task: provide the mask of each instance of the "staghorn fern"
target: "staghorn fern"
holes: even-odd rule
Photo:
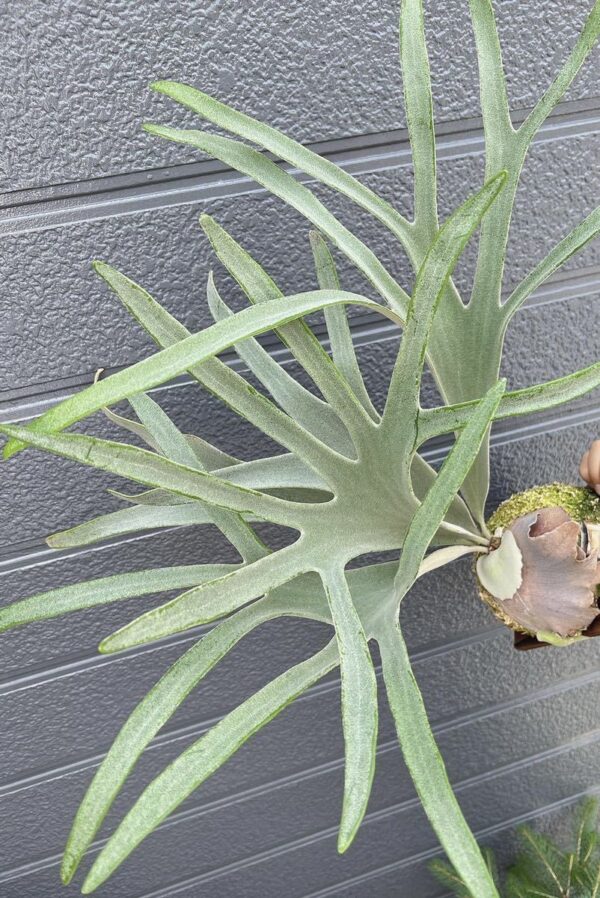
[[[138,495],[119,494],[130,506],[49,538],[52,547],[75,546],[146,528],[216,524],[241,556],[237,565],[191,565],[125,574],[51,591],[1,609],[0,630],[137,595],[182,589],[182,595],[137,618],[101,642],[101,652],[114,652],[214,621],[221,621],[170,668],[129,718],[95,776],[76,815],[63,860],[62,878],[69,883],[139,755],[207,672],[245,635],[265,621],[284,615],[309,618],[333,627],[334,637],[324,649],[267,684],[187,749],[147,787],[99,854],[82,888],[85,894],[97,889],[152,830],[251,736],[318,679],[340,666],[346,769],[338,848],[347,850],[365,813],[374,770],[377,723],[376,681],[368,642],[378,642],[387,694],[406,762],[433,828],[460,877],[477,898],[498,898],[495,884],[457,804],[430,729],[399,625],[399,605],[417,577],[464,554],[488,551],[490,535],[483,518],[489,480],[489,428],[492,420],[540,411],[577,398],[600,384],[600,363],[549,383],[509,393],[498,377],[504,335],[511,318],[535,288],[599,232],[600,210],[591,215],[540,262],[502,305],[501,292],[507,233],[520,170],[532,137],[568,87],[600,32],[600,0],[560,75],[518,130],[511,125],[492,7],[489,0],[470,0],[482,78],[482,107],[487,150],[486,184],[438,227],[431,91],[421,0],[403,0],[400,45],[408,123],[414,161],[415,217],[411,222],[348,173],[286,137],[190,87],[165,81],[153,85],[221,128],[254,143],[357,203],[389,228],[407,252],[417,275],[410,297],[366,246],[340,223],[309,190],[284,169],[247,144],[202,132],[147,126],[152,133],[197,147],[251,177],[303,214],[317,230],[310,235],[320,289],[285,297],[262,267],[209,216],[200,222],[222,264],[238,283],[252,306],[233,315],[209,278],[206,295],[215,325],[193,335],[140,287],[105,263],[94,267],[161,349],[154,355],[95,384],[54,407],[27,427],[4,425],[6,458],[29,445],[117,474],[149,488]],[[185,372],[287,451],[249,463],[227,455],[200,438],[182,434],[147,392]],[[344,307],[352,303],[380,313],[404,327],[383,413],[373,408],[356,360]],[[142,439],[149,449],[61,431],[102,409],[119,425]],[[321,396],[308,392],[270,357],[254,337],[274,329],[315,384]],[[470,302],[462,301],[451,279],[458,257],[481,222],[478,263]],[[367,277],[382,304],[341,289],[327,239]],[[457,437],[448,458],[437,475],[417,451],[427,439],[452,432]],[[296,531],[296,540],[275,552],[257,536],[253,523],[267,520]],[[258,392],[216,356],[232,346],[272,397]],[[419,397],[424,364],[432,370],[446,406],[423,410]],[[330,358],[302,318],[323,309],[333,353]],[[366,553],[402,549],[400,560],[347,571],[348,563]],[[128,398],[138,421],[116,415],[108,407]]]
[[[522,826],[517,831],[522,848],[515,862],[508,871],[503,892],[504,898],[597,898],[600,894],[600,839],[597,830],[598,804],[595,799],[588,799],[581,805],[575,822],[573,851],[564,850],[548,838],[536,832],[528,826]],[[439,882],[458,898],[477,898],[477,893],[470,891],[451,866],[439,859],[430,864],[430,870]],[[483,849],[490,872],[497,886],[501,886],[493,854],[489,849]]]

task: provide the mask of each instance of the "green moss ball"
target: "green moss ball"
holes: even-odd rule
[[[562,507],[573,520],[594,524],[600,524],[600,497],[590,488],[560,483],[553,483],[548,485],[538,486],[512,496],[501,504],[488,520],[488,528],[493,535],[498,528],[505,529],[521,516],[545,508]],[[501,606],[478,580],[474,563],[474,569],[480,596],[498,618],[510,628],[518,632],[530,632],[510,619]]]
[[[488,527],[493,534],[498,527],[506,528],[515,520],[525,514],[545,508],[554,507],[562,507],[575,521],[600,524],[600,497],[590,488],[560,483],[553,483],[548,485],[534,487],[521,493],[515,494],[501,504],[488,520]]]

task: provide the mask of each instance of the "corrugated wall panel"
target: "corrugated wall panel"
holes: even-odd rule
[[[1,198],[0,418],[26,420],[91,379],[97,367],[114,368],[143,357],[152,346],[90,269],[92,258],[105,258],[139,280],[193,330],[208,323],[203,284],[214,259],[197,223],[199,212],[209,211],[243,240],[289,293],[314,284],[305,221],[246,180],[186,150],[139,133],[140,120],[191,121],[190,117],[146,91],[146,83],[156,76],[183,78],[290,132],[354,172],[406,212],[410,212],[411,172],[397,60],[397,0],[310,4],[213,2],[49,3],[17,4],[6,23],[2,64],[9,125],[0,177],[6,192]],[[340,808],[342,761],[338,679],[332,674],[259,734],[147,841],[102,892],[109,898],[240,898],[414,898],[441,896],[424,865],[438,850],[403,767],[383,699],[377,779],[364,829],[344,859],[335,854],[335,832]],[[515,825],[526,818],[553,832],[564,832],[572,802],[588,788],[600,788],[600,727],[594,698],[600,675],[600,644],[520,655],[477,598],[468,562],[422,580],[406,602],[403,623],[436,733],[467,817],[481,838],[509,858]],[[188,634],[116,658],[96,656],[97,640],[157,600],[147,597],[3,635],[0,656],[0,889],[1,898],[51,898],[78,894],[74,885],[61,892],[58,877],[60,854],[77,803],[122,720],[162,672],[192,641]],[[44,535],[117,507],[104,488],[119,481],[33,451],[4,465],[0,482],[0,599],[3,603],[52,586],[149,566],[232,560],[232,552],[216,531],[155,532],[61,554],[45,548]],[[536,141],[526,165],[509,247],[506,289],[517,283],[546,251],[599,202],[600,88],[596,53]],[[514,320],[508,335],[503,370],[515,388],[597,361],[600,247],[592,244],[534,296]],[[109,819],[113,824],[147,780],[252,690],[323,644],[328,632],[317,624],[276,622],[251,635],[200,687],[146,752]],[[441,209],[444,216],[481,181],[482,138],[466,0],[427,4],[428,26],[439,129]],[[566,409],[503,424],[494,430],[492,504],[541,480],[574,479],[581,450],[600,430],[600,397],[595,394]],[[551,80],[589,11],[590,0],[543,0],[538,3],[496,3],[507,67],[511,105],[518,120]],[[155,395],[179,424],[244,457],[257,457],[273,447],[185,379]],[[352,327],[370,393],[381,404],[398,340],[390,325],[354,311]],[[370,245],[405,285],[412,279],[406,260],[384,229],[323,189],[317,194]],[[474,245],[461,261],[456,282],[468,285],[473,267]],[[367,291],[364,281],[340,258],[345,285]],[[219,272],[224,296],[239,303],[231,283]],[[89,423],[102,435],[114,432],[102,418]],[[448,445],[438,440],[430,454],[440,460]],[[427,380],[423,398],[434,402],[435,390]],[[286,353],[267,340],[268,347],[285,361]]]
[[[12,87],[6,94],[11,126],[5,162],[5,189],[35,188],[178,163],[195,158],[188,150],[152,141],[139,132],[139,121],[167,114],[167,104],[153,99],[146,85],[158,77],[185,80],[287,130],[301,140],[319,140],[384,131],[404,127],[397,58],[397,3],[393,0],[363,0],[350,6],[339,0],[305,6],[267,2],[242,6],[234,0],[209,3],[153,0],[133,6],[122,0],[113,0],[99,9],[89,0],[74,4],[34,2],[17,5],[15,15],[6,16],[6,72]],[[499,19],[504,40],[511,98],[516,109],[531,106],[570,48],[590,6],[586,0],[574,0],[567,10],[554,0],[543,0],[533,9],[529,4],[499,3]],[[445,0],[443,7],[432,7],[429,17],[432,65],[438,116],[442,121],[479,115],[474,49],[465,4],[460,0]],[[572,101],[596,96],[599,86],[597,71],[591,62],[568,96]]]

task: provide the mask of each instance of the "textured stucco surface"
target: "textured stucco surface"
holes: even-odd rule
[[[3,13],[5,90],[11,127],[7,136],[3,178],[8,189],[42,186],[179,163],[194,156],[170,145],[157,143],[140,133],[140,123],[147,119],[182,119],[168,103],[153,98],[146,86],[157,78],[184,80],[309,142],[405,127],[397,51],[397,3],[393,0],[361,0],[350,5],[338,0],[317,4],[265,2],[150,0],[137,4],[116,0],[100,6],[88,0],[47,3],[35,0],[7,7]],[[589,8],[588,0],[575,0],[567,6],[554,0],[532,4],[505,0],[497,7],[513,105],[516,109],[529,107],[546,87],[568,52]],[[479,115],[474,47],[463,0],[445,0],[442,6],[432,4],[428,14],[433,78],[439,119],[449,121]],[[597,95],[599,84],[598,68],[590,63],[569,96],[573,100]]]

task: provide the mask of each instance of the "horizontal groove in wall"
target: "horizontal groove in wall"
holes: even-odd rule
[[[573,298],[581,298],[600,293],[600,266],[585,267],[587,268],[559,270],[531,295],[521,310],[533,307],[537,307],[567,300]]]
[[[387,874],[421,864],[443,855],[439,848],[423,852],[410,858],[379,867],[375,869],[303,896],[301,898],[329,898],[336,895],[342,895],[345,890],[355,885],[362,885]],[[480,830],[474,833],[476,840],[480,843],[485,840],[511,830],[518,826],[532,823],[557,811],[567,808],[589,796],[600,796],[600,786],[570,796],[509,820]],[[163,891],[162,898],[167,898],[182,891],[180,884],[175,884],[170,891]],[[147,894],[140,898],[158,898],[158,896]],[[454,898],[450,893],[446,893],[440,898]]]
[[[363,873],[302,896],[302,898],[331,898],[340,894],[349,888],[371,882],[387,874],[397,872],[412,866],[424,863],[440,856],[442,852],[438,849],[431,849],[413,856],[408,860],[397,861]],[[177,894],[176,890],[164,894],[163,898]],[[444,895],[443,898],[454,898],[454,896]],[[475,838],[480,838],[478,832]],[[141,898],[150,898],[147,895]],[[174,888],[181,890],[178,886]]]
[[[204,162],[177,164],[166,167],[119,173],[92,179],[67,182],[8,191],[0,194],[0,210],[37,203],[49,202],[121,189],[146,186],[149,180],[155,183],[179,178],[186,175],[195,176],[208,169],[213,172],[230,170],[216,159]],[[306,144],[309,148],[321,155],[330,156],[356,151],[361,152],[391,143],[409,145],[407,129],[392,130],[354,135]],[[436,137],[475,132],[482,132],[482,122],[480,117],[466,117],[436,124]],[[599,100],[594,97],[560,103],[553,112],[550,121],[566,116],[574,116],[597,112]],[[530,107],[511,110],[512,124],[519,125],[531,110]]]
[[[594,672],[576,677],[566,678],[546,687],[459,715],[447,720],[436,721],[432,728],[436,737],[509,711],[535,704],[579,688],[595,685],[600,677],[600,672]],[[284,783],[291,783],[309,778],[326,769],[334,769],[343,763],[343,758],[295,773],[276,781],[266,783],[218,800],[200,809],[190,809],[175,815],[171,822],[200,814],[216,807],[223,807],[268,792]],[[0,788],[0,799],[27,789],[35,788],[51,781],[96,768],[104,756],[99,755],[38,775]],[[193,725],[162,733],[152,742],[147,751],[173,744],[184,739],[198,738],[216,723],[216,718],[199,726]],[[590,736],[584,732],[565,744],[505,765],[502,769],[518,769],[528,763],[532,757],[549,757]],[[297,701],[311,700],[323,694],[339,688],[339,679],[335,678],[316,685],[300,697]],[[380,754],[392,749],[397,744],[390,740],[379,747]],[[58,862],[58,856],[42,860],[43,866],[50,866]],[[484,781],[488,775],[482,774],[465,781],[471,784],[478,780]],[[416,665],[423,660],[418,653],[413,656],[413,661]],[[0,875],[0,883],[4,876],[15,873],[13,869]],[[378,667],[378,677],[382,673]]]
[[[25,387],[14,390],[0,390],[0,421],[7,423],[29,420],[46,410],[50,406],[71,396],[77,391],[93,383],[96,372],[85,372],[67,378],[46,383],[30,384]],[[388,319],[376,314],[366,313],[352,317],[353,337],[356,345],[362,345],[399,335],[399,330]],[[283,366],[293,364],[295,360],[289,351],[273,333],[258,337],[258,342]],[[249,369],[233,349],[219,354],[219,358],[236,371],[247,374]],[[156,392],[197,383],[194,379],[187,376],[182,376],[151,390]],[[315,324],[313,330],[319,341],[326,348],[330,346],[327,332],[324,324]],[[116,366],[103,369],[104,377],[122,370],[126,366]],[[598,289],[600,293],[600,267],[597,272],[598,278]]]
[[[233,172],[214,160],[92,180],[76,184],[6,193],[0,202],[0,213],[4,207],[5,216],[0,216],[0,233],[5,235],[60,226],[206,200],[266,191],[250,179]],[[349,172],[357,175],[411,165],[411,156],[407,132],[403,130],[331,140],[307,145]],[[536,135],[536,141],[544,142],[598,132],[600,128],[600,116],[597,110],[597,97],[583,101],[560,104]],[[483,133],[480,118],[444,123],[437,130],[438,159],[447,159],[480,154],[484,148]],[[515,123],[523,120],[526,110],[519,110],[514,115]],[[288,167],[290,171],[307,181],[313,180]]]
[[[157,641],[109,655],[90,654],[65,664],[53,665],[31,672],[22,677],[11,677],[0,683],[0,698],[70,677],[75,677],[102,668],[166,650],[178,646],[184,646],[195,641],[204,633],[212,629],[214,624],[206,624],[185,632],[175,634]],[[433,657],[471,645],[493,637],[499,628],[495,625],[465,636],[459,636],[449,641],[436,641],[423,646],[411,655],[415,664],[421,663]]]
[[[200,886],[238,871],[337,836],[338,827],[334,826],[300,838],[290,843],[272,848],[196,876],[145,894],[142,898],[166,898],[193,887]],[[458,795],[472,786],[491,781],[517,769],[533,765],[548,758],[579,747],[585,747],[599,740],[600,731],[594,730],[581,736],[555,751],[545,752],[527,758],[519,765],[512,764],[496,768],[478,777],[470,778],[455,784],[454,789]],[[570,804],[582,796],[578,794],[529,813],[517,816],[481,830],[474,834],[479,841]],[[414,798],[367,814],[361,826],[367,827],[372,823],[397,815],[418,806],[418,799]],[[361,876],[359,882],[382,874],[382,870],[402,869],[433,857],[440,853],[438,848],[406,857],[391,865]],[[15,880],[36,870],[49,868],[60,863],[60,855],[16,869],[13,876],[8,873],[0,875],[0,882]],[[89,854],[95,854],[107,841],[102,840],[94,844]],[[203,810],[193,815],[186,811],[180,815],[182,820],[188,820],[193,816],[202,816]],[[159,829],[177,824],[172,818],[162,823]],[[331,894],[331,887],[323,892],[312,893],[317,896]],[[356,879],[347,882],[353,883]]]
[[[31,542],[14,543],[9,546],[4,546],[0,551],[0,577],[7,575],[17,570],[25,570],[91,554],[92,553],[107,551],[142,540],[152,539],[158,536],[175,532],[176,527],[169,527],[159,530],[150,530],[141,533],[109,540],[105,542],[80,548],[67,549],[61,550],[49,548],[45,543]]]
[[[14,423],[30,420],[58,402],[70,397],[93,382],[95,372],[84,373],[45,383],[30,384],[25,387],[12,390],[0,390],[0,423]],[[559,271],[531,295],[519,313],[534,308],[600,294],[600,265],[572,271]],[[396,325],[376,313],[365,313],[351,316],[350,322],[354,344],[358,346],[366,346],[399,337],[399,331]],[[289,350],[272,333],[258,339],[262,346],[283,366],[296,362]],[[244,373],[249,370],[233,350],[218,356],[235,370]],[[159,392],[195,383],[194,379],[184,376],[156,388],[151,392]],[[329,348],[328,335],[324,324],[318,323],[313,326],[313,330],[323,347]],[[124,366],[105,369],[106,376],[122,370]]]
[[[99,766],[105,756],[104,752],[55,768],[39,771],[24,778],[0,786],[0,801],[9,796],[42,786],[57,779],[61,779],[88,770],[93,770]],[[144,751],[151,751],[183,741],[199,738],[223,718],[218,716],[208,720],[171,729],[167,727],[157,735]],[[296,699],[294,703],[314,700],[330,692],[338,690],[340,685],[339,677],[330,677],[316,684]],[[375,672],[379,678],[382,670],[378,666]],[[231,800],[235,801],[240,793],[236,793]],[[268,790],[270,782],[263,787]]]
[[[208,624],[189,631],[172,635],[156,642],[114,654],[87,654],[81,657],[73,659],[64,664],[60,664],[31,671],[21,677],[12,677],[0,682],[0,698],[16,693],[39,687],[69,677],[73,677],[117,663],[126,659],[130,660],[177,646],[186,647],[188,643],[194,642],[212,627]]]
[[[102,752],[56,768],[38,771],[24,778],[3,784],[0,788],[0,801],[9,796],[44,785],[55,780],[60,779],[88,770],[93,770],[99,766],[106,753]],[[169,729],[168,726],[155,737],[144,751],[151,751],[183,741],[199,738],[223,718],[218,716],[209,720]],[[329,676],[313,686],[297,698],[293,703],[311,701],[338,689],[340,685],[339,677]],[[382,668],[376,667],[376,674],[380,678]],[[490,708],[491,714],[495,705]],[[267,783],[265,789],[271,784]]]
[[[248,789],[227,798],[218,800],[173,814],[157,828],[162,829],[200,818],[228,806],[241,803],[295,783],[322,775],[342,767],[345,759],[340,758],[274,781],[266,785]],[[454,784],[454,789],[457,794],[513,772],[526,769],[536,764],[568,752],[593,745],[600,740],[600,729],[594,729],[581,734],[559,745],[467,778]],[[287,853],[337,835],[338,827],[334,826],[316,832],[289,843],[266,850],[252,856],[194,877],[193,882],[198,884],[219,878],[231,872]],[[0,872],[0,883],[12,881],[43,869],[48,869],[60,863],[61,855],[53,855],[25,865]],[[419,805],[418,797],[414,797],[367,814],[364,819],[363,825],[397,815]],[[377,753],[378,757],[398,748],[396,742],[391,740],[379,746]],[[108,841],[108,837],[94,842],[87,855],[96,854]],[[520,818],[515,818],[490,828],[496,830],[520,822]],[[415,862],[415,855],[402,859],[399,863],[405,866]],[[149,894],[148,898],[163,894],[163,889]],[[439,730],[433,726],[435,734]]]
[[[495,703],[488,706],[481,706],[474,711],[450,718],[438,720],[434,729],[439,733],[469,725],[475,721],[482,720],[508,708],[516,708],[530,703],[530,696],[534,696],[536,701],[571,690],[585,684],[594,683],[600,678],[600,674],[586,674],[554,683],[537,691],[516,696],[502,703]],[[101,753],[74,761],[60,767],[41,770],[20,779],[8,782],[0,786],[0,801],[8,795],[97,766],[105,755]],[[487,630],[430,648],[425,647],[411,654],[412,665],[417,667],[436,655],[441,655],[494,637],[502,628],[498,625],[491,625]],[[222,719],[218,716],[188,725],[173,728],[167,725],[148,747],[152,749],[171,744],[185,739],[198,738]],[[330,675],[308,689],[296,701],[312,700],[339,688],[339,676]],[[381,666],[376,666],[377,677],[381,675]]]
[[[215,873],[205,874],[146,894],[140,898],[169,898],[191,888],[240,869],[304,847],[322,839],[336,837],[337,827],[319,834],[319,838],[309,837],[305,840],[300,840],[274,852],[265,852],[248,860],[246,864],[233,864]],[[514,817],[473,833],[479,842],[568,806],[588,795],[600,793],[600,787],[582,793],[578,793],[531,812]],[[368,881],[387,872],[403,869],[429,860],[441,854],[439,848],[433,848],[385,866],[346,881],[346,886]],[[365,815],[363,826],[399,812],[402,808]],[[334,895],[342,887],[339,883],[325,889],[314,892],[303,898],[324,898],[329,895]],[[460,785],[455,788],[460,792]]]

